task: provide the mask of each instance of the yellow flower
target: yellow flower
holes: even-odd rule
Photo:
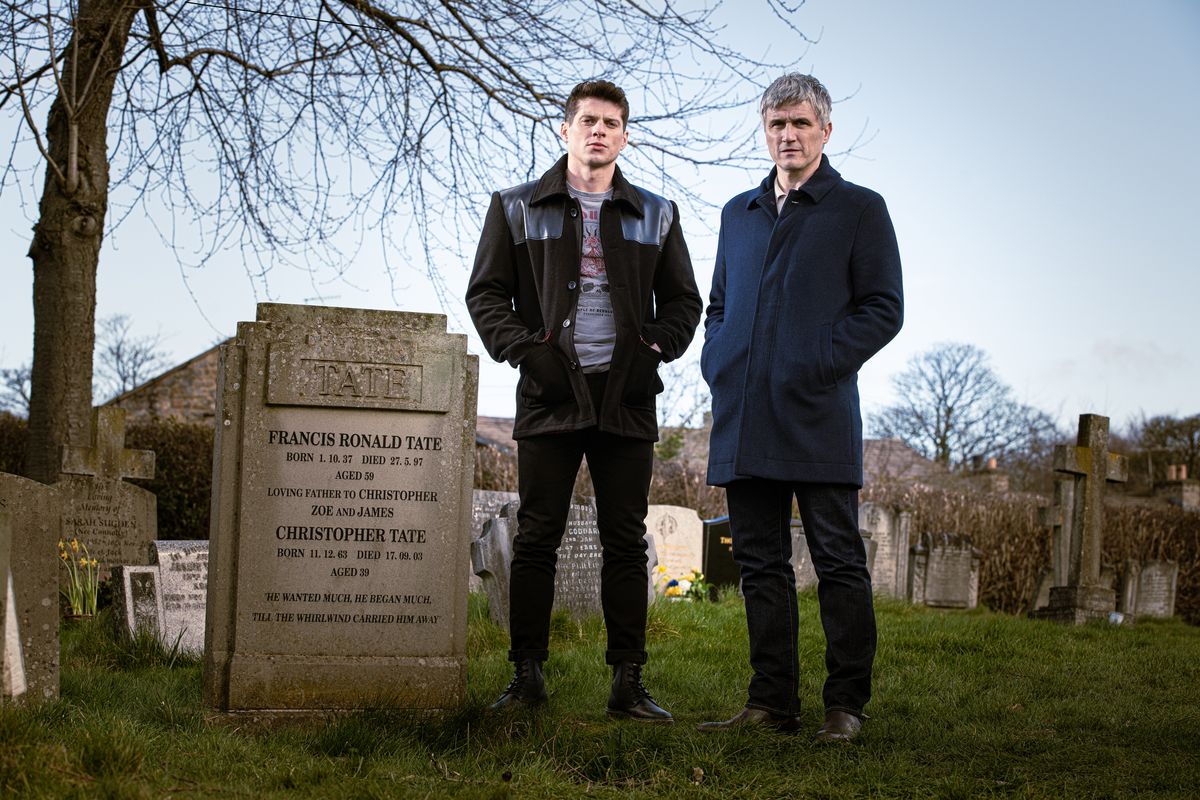
[[[69,557],[67,553],[65,551],[61,551],[59,555],[61,559],[65,562],[69,561]]]
[[[92,560],[91,558],[91,566],[95,568],[98,564],[97,560],[93,558]]]
[[[666,568],[664,565],[660,564],[656,566],[656,571],[660,573],[664,573],[666,572]]]
[[[70,543],[71,549],[73,551],[78,551],[79,547],[78,539],[73,538]]]

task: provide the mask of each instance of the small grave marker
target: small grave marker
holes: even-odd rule
[[[26,689],[24,665],[17,615],[11,568],[12,536],[10,520],[8,512],[0,509],[0,625],[2,636],[0,640],[0,664],[2,668],[2,690],[0,694],[5,701],[23,695]]]

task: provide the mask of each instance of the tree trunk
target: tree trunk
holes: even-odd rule
[[[109,184],[107,120],[117,76],[137,7],[126,0],[80,0],[74,29],[60,66],[61,83],[49,113],[45,134],[50,158],[29,256],[33,262],[34,345],[29,416],[26,443],[25,475],[48,484],[58,479],[61,444],[88,442],[91,422],[96,275],[105,222]]]

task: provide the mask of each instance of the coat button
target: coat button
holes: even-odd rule
[[[577,370],[578,366],[577,362],[573,361],[569,361],[569,368],[572,370]]]
[[[579,211],[575,208],[573,206],[570,210],[570,216],[573,218],[577,217]]]
[[[569,318],[564,320],[561,327],[565,328],[569,327],[571,325],[571,321]]]
[[[567,285],[568,290],[575,290],[577,287],[577,282],[573,280],[570,280]]]

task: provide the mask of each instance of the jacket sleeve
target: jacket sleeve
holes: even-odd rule
[[[860,217],[850,257],[850,276],[853,288],[853,309],[850,314],[834,322],[832,329],[833,367],[838,378],[856,373],[866,361],[885,346],[901,329],[903,318],[903,304],[901,266],[895,232],[883,198],[876,194],[865,207]]]
[[[648,341],[659,345],[663,362],[669,362],[683,355],[695,334],[703,307],[703,303],[697,288],[687,246],[682,233],[677,205],[672,201],[672,222],[660,254],[653,287],[655,307],[654,321],[645,326],[643,336]]]
[[[535,342],[536,333],[528,329],[515,310],[514,299],[517,295],[517,247],[513,242],[499,192],[494,193],[486,215],[466,293],[466,304],[473,323],[489,355],[497,361],[507,361],[514,366],[520,362]]]

